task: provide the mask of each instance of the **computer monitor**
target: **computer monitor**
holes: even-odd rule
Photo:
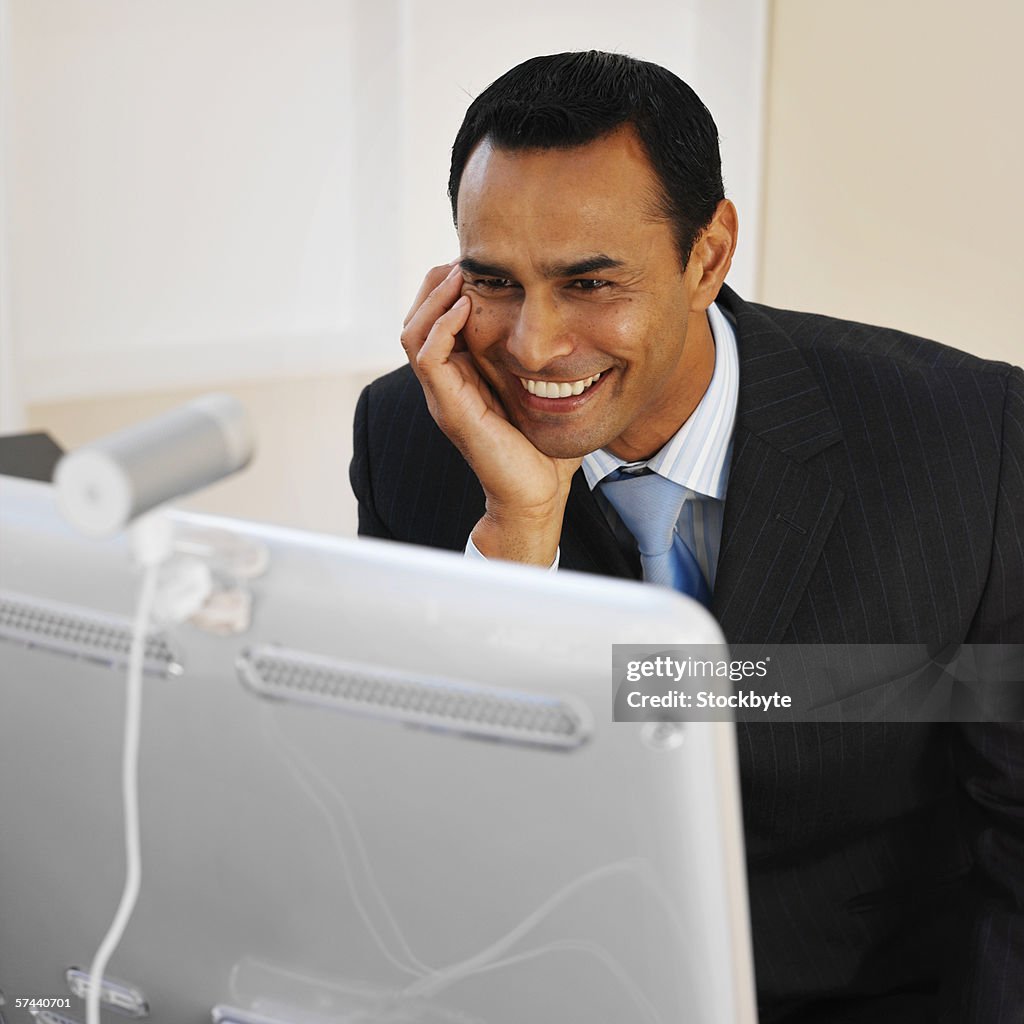
[[[152,1024],[340,1024],[358,1021],[520,1024],[525,1021],[744,1024],[755,1020],[734,737],[731,724],[613,723],[611,643],[717,643],[722,635],[704,608],[660,588],[572,573],[469,562],[457,555],[380,542],[341,539],[221,518],[171,513],[182,550],[212,566],[216,592],[198,619],[152,633],[147,643],[140,758],[142,882],[136,911],[107,969],[107,1000],[146,1012]],[[81,976],[113,916],[125,873],[120,786],[125,666],[137,580],[125,538],[100,543],[78,537],[60,521],[49,485],[0,477],[0,813],[0,981],[7,1024],[32,1019],[16,1001],[38,996],[37,1021],[84,1021]]]

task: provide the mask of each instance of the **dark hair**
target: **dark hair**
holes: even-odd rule
[[[509,70],[479,95],[469,107],[453,145],[448,192],[457,224],[457,201],[461,177],[472,150],[485,137],[498,149],[566,149],[587,144],[628,123],[634,128],[663,187],[658,212],[673,223],[677,244],[684,266],[697,235],[710,221],[720,200],[724,198],[717,129],[709,111],[690,87],[666,68],[623,55],[592,51],[534,57]]]

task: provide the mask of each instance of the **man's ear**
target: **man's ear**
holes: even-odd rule
[[[693,290],[691,304],[691,312],[704,311],[716,298],[730,268],[738,236],[738,215],[734,205],[729,199],[721,199],[710,222],[699,234],[692,247],[685,274],[691,277]]]

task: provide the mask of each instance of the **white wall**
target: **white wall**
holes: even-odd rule
[[[349,0],[292,0],[288,3],[219,0],[215,3],[138,3],[133,0],[11,0],[9,211],[13,335],[26,400],[36,401],[358,365],[375,322],[359,299],[373,275],[359,254],[362,236],[359,156],[373,151],[375,123],[356,114],[362,57]],[[383,166],[395,165],[392,146]]]
[[[21,431],[25,425],[25,407],[22,396],[12,336],[10,311],[11,299],[8,216],[11,100],[10,75],[11,58],[10,31],[10,14],[8,0],[0,0],[0,433]]]

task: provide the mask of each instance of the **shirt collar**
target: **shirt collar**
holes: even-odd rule
[[[698,494],[721,500],[725,495],[732,436],[737,412],[739,384],[739,361],[734,329],[716,303],[708,308],[708,319],[715,345],[715,366],[711,381],[696,409],[662,448],[646,462],[628,463],[602,448],[583,458],[584,475],[591,490],[609,474],[623,467],[644,466]]]

